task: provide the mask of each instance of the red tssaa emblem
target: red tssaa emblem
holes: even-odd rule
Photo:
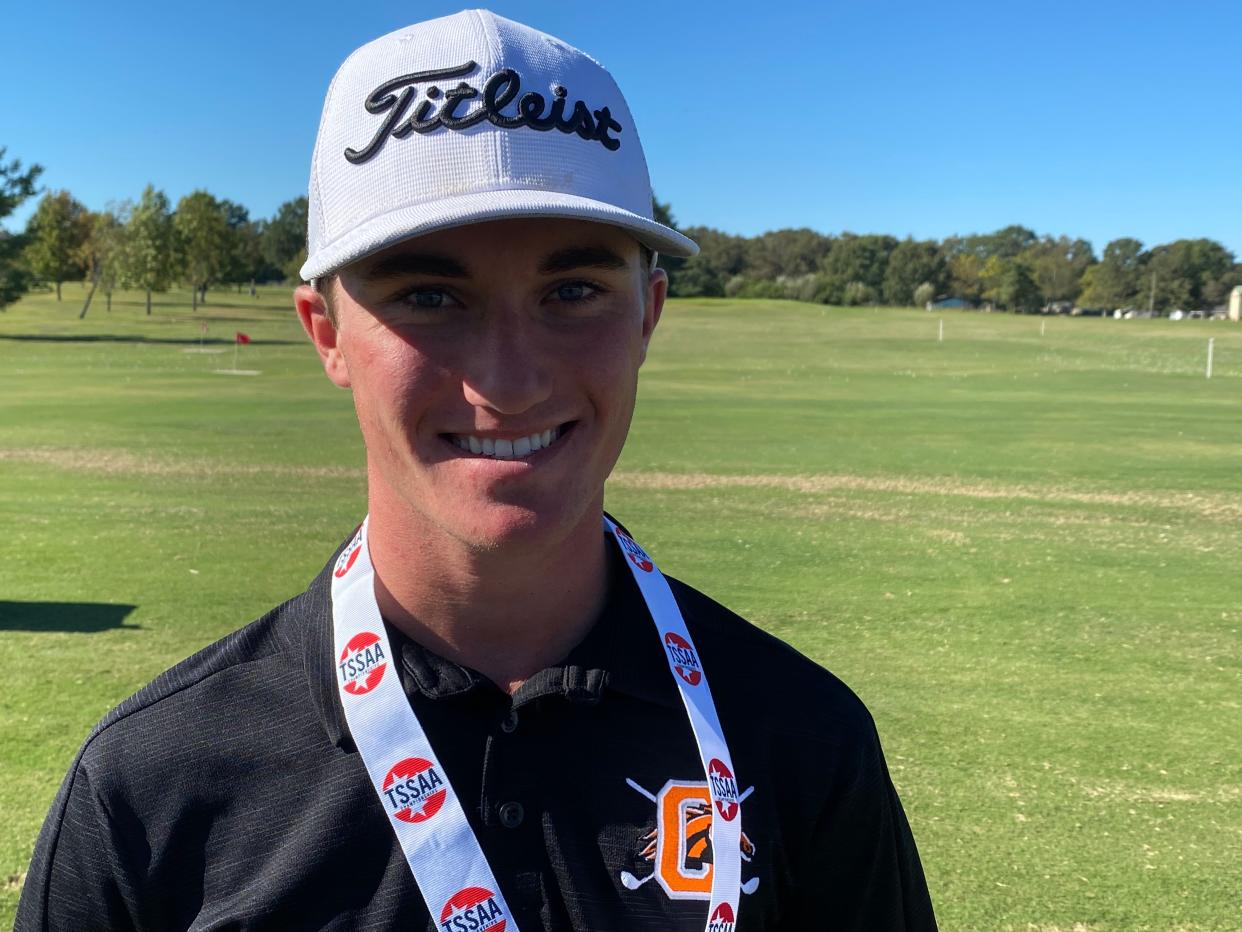
[[[664,636],[664,643],[672,662],[675,673],[690,686],[697,686],[702,681],[703,673],[696,654],[693,648],[687,640],[674,632],[667,632]]]
[[[335,577],[342,578],[349,572],[356,562],[361,551],[361,537],[357,535],[338,559],[334,573]]]
[[[392,767],[385,778],[381,789],[389,811],[394,819],[413,824],[424,822],[436,815],[445,802],[447,790],[446,783],[436,767],[428,760],[416,756],[400,761]]]
[[[739,810],[738,791],[736,779],[728,767],[720,759],[713,758],[709,763],[707,775],[714,804],[721,817],[726,821],[731,821],[736,818]]]
[[[354,636],[346,645],[339,658],[338,669],[341,685],[346,692],[355,695],[361,695],[367,693],[376,687],[383,678],[387,665],[387,659],[379,636],[372,632],[363,632]]]
[[[734,932],[735,924],[735,914],[729,903],[725,902],[720,904],[712,914],[707,925],[707,932]]]
[[[467,887],[450,897],[442,909],[439,920],[441,932],[504,932],[508,920],[492,891],[482,887]]]
[[[635,566],[644,572],[651,573],[654,569],[654,565],[649,556],[637,542],[627,533],[618,526],[616,530],[616,537],[627,557]]]

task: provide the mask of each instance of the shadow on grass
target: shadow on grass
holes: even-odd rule
[[[126,617],[136,609],[135,605],[79,602],[21,602],[0,600],[0,631],[60,632],[95,633],[112,629],[141,629],[140,625],[124,623]]]
[[[138,335],[102,334],[0,334],[0,340],[31,342],[73,343],[82,342],[88,343],[111,342],[117,343],[156,344],[186,346],[233,346],[234,339],[210,338],[205,339],[191,338],[163,338]],[[276,346],[301,345],[304,341],[252,338],[249,343],[258,346]]]

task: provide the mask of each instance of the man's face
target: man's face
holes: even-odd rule
[[[396,509],[391,518],[425,523],[410,532],[443,532],[473,548],[489,549],[529,535],[566,534],[586,521],[598,521],[605,480],[620,454],[633,412],[638,372],[662,308],[667,280],[642,264],[638,245],[626,232],[602,224],[576,220],[524,219],[477,224],[419,237],[357,262],[339,273],[330,297],[338,321],[335,330],[323,316],[323,298],[304,286],[296,293],[299,312],[335,384],[351,388],[368,456],[371,510]]]

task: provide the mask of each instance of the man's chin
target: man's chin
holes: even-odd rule
[[[480,503],[472,507],[456,509],[444,529],[472,549],[484,552],[553,546],[574,533],[588,515],[595,523],[599,522],[599,508],[573,509],[563,499],[544,503],[522,502],[498,502]]]

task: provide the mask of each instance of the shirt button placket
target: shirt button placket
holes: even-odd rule
[[[514,801],[510,801],[502,804],[499,808],[498,813],[501,824],[506,828],[510,829],[514,829],[520,826],[524,818],[524,807],[518,802]]]
[[[518,726],[518,715],[515,709],[511,709],[500,725],[502,731],[507,734],[511,734],[515,732]]]

